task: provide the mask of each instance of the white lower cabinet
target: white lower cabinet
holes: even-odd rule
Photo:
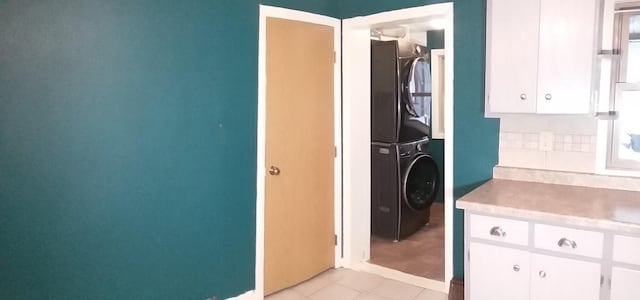
[[[532,274],[531,275],[530,300],[566,300],[570,299],[583,300],[597,300],[600,298],[601,264],[571,259],[538,254],[532,254],[531,258]]]
[[[603,232],[583,230],[561,226],[542,224],[506,218],[469,214],[467,218],[466,231],[466,239],[468,247],[467,281],[466,300],[601,300],[601,295],[607,292],[603,287]],[[620,280],[621,295],[627,292],[626,282],[634,281],[640,287],[640,271],[626,281]],[[636,294],[633,298],[621,298],[618,300],[640,300]],[[630,275],[621,273],[620,277]]]
[[[611,291],[610,300],[636,300],[640,299],[640,271],[632,270],[624,268],[614,267],[612,270],[611,287]]]
[[[470,295],[470,300],[523,300],[527,299],[536,300],[598,300],[600,296],[601,265],[596,263],[531,253],[527,251],[475,242],[471,242],[469,247]]]
[[[475,299],[510,300],[527,299],[529,295],[529,260],[530,254],[526,251],[472,242],[470,245],[470,252],[473,258],[470,258],[470,276],[472,280],[470,283],[470,299]]]

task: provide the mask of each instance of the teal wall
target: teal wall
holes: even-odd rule
[[[499,119],[484,118],[484,80],[485,40],[485,0],[454,0],[454,43],[455,47],[454,64],[454,199],[457,199],[491,178],[493,168],[498,162]],[[464,277],[464,253],[463,244],[464,228],[463,210],[454,209],[454,277]]]
[[[204,299],[215,295],[222,299],[254,289],[258,0],[172,1],[167,0],[55,1],[13,0],[0,2],[0,299]]]
[[[255,220],[255,190],[258,0],[177,1],[126,0],[64,0],[56,1],[10,0],[0,2],[0,246],[0,299],[203,299],[214,295],[222,299],[254,288]],[[491,168],[497,161],[497,121],[482,118],[483,79],[484,1],[455,0],[456,31],[454,189],[457,198],[491,176]],[[332,0],[320,1],[269,0],[264,3],[342,17],[365,15],[381,11],[441,2],[409,0]],[[462,277],[462,218],[456,211],[456,276]]]
[[[368,15],[380,12],[418,6],[421,6],[430,4],[451,2],[452,1],[434,0],[334,0],[338,2],[338,10],[340,18],[351,18],[351,17]]]
[[[431,31],[427,31],[427,47],[429,50],[434,49],[444,49],[445,47],[445,30],[429,30]]]
[[[335,17],[339,17],[338,10],[338,4],[341,0],[273,0],[262,0],[262,4],[271,6],[282,7],[310,12],[323,15]]]
[[[483,117],[484,107],[484,74],[485,0],[454,0],[454,101],[454,198],[457,199],[482,183],[492,178],[492,169],[498,160],[498,145],[499,123],[496,119],[487,119]],[[448,1],[408,0],[341,0],[339,7],[340,16],[344,18],[371,14],[383,11],[444,2]],[[464,277],[463,233],[464,220],[462,211],[455,209],[454,214],[454,277]]]

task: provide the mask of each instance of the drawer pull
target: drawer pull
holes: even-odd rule
[[[521,268],[520,267],[520,266],[516,264],[516,265],[513,266],[513,269],[515,272],[519,272]]]
[[[562,248],[565,248],[569,247],[572,249],[576,249],[577,247],[577,243],[574,241],[570,240],[566,238],[561,238],[558,242],[558,246]]]
[[[494,226],[496,227],[492,227],[490,231],[490,235],[498,237],[504,237],[506,236],[506,232],[505,232],[498,226]]]

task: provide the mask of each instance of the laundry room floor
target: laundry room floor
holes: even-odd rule
[[[370,263],[400,271],[405,273],[440,281],[444,281],[444,203],[432,203],[430,223],[417,232],[406,239],[398,242],[372,237],[371,244]]]

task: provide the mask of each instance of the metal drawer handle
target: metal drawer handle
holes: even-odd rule
[[[513,269],[515,272],[519,272],[521,268],[520,267],[520,266],[516,264],[516,265],[513,266]]]
[[[577,244],[575,241],[565,238],[561,238],[558,242],[558,246],[562,248],[565,248],[570,247],[571,249],[575,249],[577,248]]]
[[[494,226],[496,227],[492,227],[490,231],[490,235],[498,237],[504,237],[506,236],[506,232],[502,230],[499,226]]]

